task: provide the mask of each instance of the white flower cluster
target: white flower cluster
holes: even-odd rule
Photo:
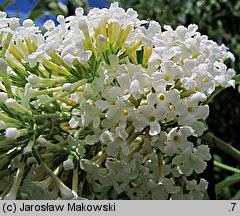
[[[1,93],[0,101],[6,106],[10,107],[10,102],[14,100],[14,107],[23,114],[30,115],[26,109],[31,110],[33,117],[36,113],[53,112],[53,103],[58,100],[61,112],[70,112],[71,117],[66,130],[78,145],[75,149],[81,169],[87,173],[87,180],[95,192],[101,192],[107,187],[113,187],[117,193],[124,193],[131,199],[202,199],[208,183],[203,179],[199,181],[186,179],[194,173],[200,174],[204,171],[207,165],[206,161],[210,160],[209,148],[196,141],[206,129],[205,121],[209,114],[209,108],[206,102],[209,95],[219,86],[225,87],[234,85],[233,77],[236,72],[232,69],[228,69],[224,62],[228,58],[235,59],[224,45],[219,45],[197,31],[197,25],[179,26],[175,31],[169,26],[160,27],[157,22],[153,21],[148,22],[137,18],[137,13],[131,9],[125,10],[119,7],[117,3],[113,3],[109,9],[93,9],[85,16],[82,8],[77,8],[75,16],[66,17],[58,16],[59,26],[50,20],[43,25],[46,30],[43,36],[31,20],[24,21],[23,26],[18,26],[15,19],[6,18],[4,13],[0,13],[0,31],[4,39],[0,56],[5,59],[9,67],[1,72],[1,90],[7,93]],[[0,126],[5,132],[8,140],[17,139],[20,135],[17,125],[14,129],[11,123],[7,123],[0,117]],[[62,164],[67,171],[75,168],[74,158],[70,157]],[[7,74],[11,74],[13,82],[10,89],[7,88]],[[43,133],[39,139],[46,140],[39,148],[52,141]],[[17,85],[19,72],[25,80],[22,85]],[[87,152],[98,149],[95,156]],[[14,94],[16,99],[10,99]]]

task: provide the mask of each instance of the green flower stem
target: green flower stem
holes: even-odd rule
[[[62,59],[60,55],[55,51],[51,51],[49,55],[50,57],[54,59],[57,63],[61,65],[69,71],[71,71],[72,68],[65,63]]]
[[[64,92],[60,94],[54,97],[53,97],[43,104],[46,106],[52,103],[53,102],[54,102],[61,99],[62,98],[63,98],[71,94],[71,92]]]
[[[0,170],[10,161],[9,157],[6,155],[4,155],[3,158],[0,159]]]
[[[66,199],[72,199],[74,197],[72,193],[71,189],[68,188],[56,175],[48,166],[43,160],[38,151],[36,148],[33,148],[33,151],[34,155],[42,167],[45,172],[51,177],[55,184],[59,189],[63,198]]]
[[[6,123],[6,126],[5,124],[4,129],[12,127],[19,129],[23,126],[22,125],[14,123]]]
[[[10,47],[9,45],[9,50],[16,59],[17,61],[21,63],[21,61],[24,57],[20,51],[19,50],[17,46],[13,43],[11,43]]]
[[[7,35],[2,46],[2,49],[0,53],[0,57],[4,57],[9,46],[12,38],[12,34],[11,33],[7,33]]]
[[[136,132],[132,134],[131,135],[127,140],[127,142],[126,140],[127,144],[131,144],[141,133],[142,135],[142,133],[145,129],[144,130],[140,132]]]
[[[224,180],[220,182],[215,185],[215,190],[217,194],[221,193],[221,192],[224,188],[228,188],[232,186],[232,185],[240,182],[240,175],[237,173],[232,174],[234,175],[227,176]]]
[[[72,190],[75,196],[78,197],[78,162],[73,170],[72,185]]]
[[[51,159],[56,155],[53,153],[46,153],[42,155],[42,158],[45,159]],[[33,163],[37,163],[38,162],[36,158],[34,157],[28,157],[27,162],[28,165]]]
[[[12,187],[12,183],[8,184],[7,186],[2,193],[0,197],[0,200],[2,200],[7,194],[11,188]]]
[[[45,90],[38,91],[34,93],[34,96],[37,96],[46,94],[50,94],[62,91],[64,89],[61,87],[54,87],[56,88],[52,88]]]
[[[95,163],[100,157],[101,159],[101,157],[106,150],[106,148],[103,149],[99,152],[97,152],[99,153],[92,157],[92,159],[90,161]]]
[[[180,93],[181,97],[181,98],[185,98],[190,96],[191,95],[195,93],[195,91],[191,89]]]
[[[131,53],[137,50],[142,44],[141,40],[140,42],[139,40],[138,42],[124,52],[119,56],[119,58],[120,60],[124,58],[130,54]]]
[[[57,146],[57,144],[53,144],[49,142],[46,142],[45,145],[49,150],[57,152],[61,152],[65,149],[63,148],[58,144]]]
[[[0,120],[4,121],[6,123],[11,123],[18,124],[19,122],[19,120],[15,119],[3,114],[0,114]]]
[[[12,98],[13,96],[13,94],[11,88],[11,82],[9,78],[9,74],[7,72],[7,66],[6,69],[4,64],[8,64],[4,62],[6,61],[4,61],[3,65],[1,61],[0,65],[1,63],[0,74],[1,78],[2,76],[2,81],[5,87],[8,98]]]
[[[16,199],[18,190],[23,179],[24,170],[25,166],[25,162],[22,162],[19,169],[17,171],[15,179],[13,184],[9,192],[4,198],[6,200],[11,199],[9,200],[14,200]]]
[[[54,71],[55,73],[60,74],[67,76],[71,76],[71,73],[67,70],[66,69],[61,67],[54,63],[46,59],[44,59],[43,58],[42,63],[50,69]]]
[[[60,119],[64,121],[70,120],[70,118],[67,114],[61,113],[49,113],[51,114],[46,114],[34,115],[34,118],[36,122],[40,121],[41,123],[43,120],[50,119]]]
[[[35,132],[30,139],[27,145],[23,150],[23,154],[28,154],[32,152],[32,149],[35,143]]]
[[[28,75],[28,72],[24,69],[23,65],[22,65],[13,58],[10,58],[9,56],[5,58],[5,59],[7,63],[10,68],[14,68],[22,74],[24,75]]]
[[[18,39],[17,41],[17,45],[20,47],[24,54],[24,56],[28,56],[30,54],[26,46],[23,42],[22,40]]]
[[[72,83],[72,87],[76,89],[77,88],[85,84],[90,80],[87,79],[84,79],[80,80],[74,83]]]
[[[99,158],[95,161],[93,162],[99,166],[102,166],[100,165],[104,162],[102,161],[105,161],[108,156],[106,152],[102,152],[102,153]]]
[[[214,145],[212,146],[216,147],[222,151],[233,157],[239,161],[240,161],[240,151],[233,147],[229,144],[225,142],[217,137],[212,133],[208,133],[202,136],[202,140],[207,142],[210,145]]]
[[[41,82],[35,86],[42,87],[51,87],[55,85],[61,84],[65,82],[65,79],[62,79],[58,78],[60,79],[52,78],[43,78],[39,81]]]
[[[31,53],[35,52],[35,48],[33,44],[33,42],[32,44],[29,38],[25,38],[25,40],[29,53]]]
[[[214,165],[217,167],[230,171],[237,173],[239,173],[240,175],[240,169],[235,168],[228,165],[226,165],[220,162],[216,161],[214,161]]]

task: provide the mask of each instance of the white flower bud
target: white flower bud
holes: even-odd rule
[[[62,196],[64,198],[62,199],[69,200],[74,198],[74,196],[72,192],[71,189],[70,189],[64,185],[63,186],[59,188]]]
[[[32,148],[30,146],[26,146],[23,150],[23,154],[28,154],[32,152]]]
[[[63,15],[58,15],[57,18],[57,20],[60,24],[65,22],[64,17]]]
[[[17,18],[11,18],[11,21],[9,22],[9,26],[11,30],[14,30],[18,28],[19,26],[19,19]]]
[[[0,18],[6,18],[7,16],[6,12],[2,11],[0,11]]]
[[[0,92],[0,101],[5,103],[8,98],[6,93],[2,92]]]
[[[104,36],[104,35],[99,34],[97,38],[99,43],[104,43],[106,39]]]
[[[101,140],[99,141],[105,144],[112,143],[114,140],[113,134],[109,131],[106,131],[102,133],[99,138]]]
[[[29,75],[27,79],[30,84],[34,86],[34,85],[38,85],[41,81],[41,77],[40,79],[37,75],[34,74],[30,74],[32,75]]]
[[[7,128],[5,131],[5,135],[8,141],[9,140],[15,140],[18,136],[20,133],[17,129],[18,128]]]
[[[9,108],[14,108],[19,105],[17,101],[16,100],[12,98],[8,98],[5,103]]]
[[[72,159],[69,158],[63,162],[63,166],[65,170],[70,170],[74,169],[74,164]]]
[[[70,83],[66,83],[63,85],[63,89],[67,92],[71,92],[72,90],[72,84]]]
[[[80,122],[80,118],[76,116],[74,116],[70,119],[69,124],[71,128],[77,128],[78,127]]]
[[[47,142],[47,140],[46,139],[42,137],[38,137],[36,141],[39,145],[43,147],[43,145],[44,147]]]
[[[84,12],[83,8],[79,7],[77,9],[76,7],[75,13],[77,17],[79,17],[83,16]]]
[[[23,26],[26,27],[31,27],[35,24],[34,23],[31,19],[27,19],[23,21]]]
[[[15,110],[24,114],[29,114],[27,115],[31,114],[31,112],[23,106],[19,104],[16,100],[12,98],[8,98],[5,103],[7,107],[8,106],[10,108],[15,109]]]
[[[44,23],[43,27],[47,29],[49,31],[53,30],[55,28],[55,24],[54,21],[50,20],[48,20]]]

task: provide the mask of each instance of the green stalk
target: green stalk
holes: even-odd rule
[[[8,33],[7,34],[7,35],[2,46],[2,49],[0,53],[0,57],[4,57],[7,50],[10,44],[12,38],[12,34]]]
[[[21,183],[23,179],[24,170],[25,166],[25,164],[26,163],[22,162],[20,167],[17,171],[15,179],[13,184],[9,192],[4,198],[6,200],[16,200],[17,196],[17,193],[19,189]]]
[[[78,197],[78,163],[77,163],[75,168],[73,170],[72,186],[72,190],[75,196]]]
[[[214,161],[214,165],[217,167],[230,171],[237,173],[239,173],[240,175],[240,169],[235,168],[228,165],[226,165],[220,162],[216,161]]]
[[[36,158],[42,167],[43,169],[52,179],[55,184],[59,189],[63,198],[66,199],[73,199],[74,196],[70,188],[67,187],[56,175],[48,166],[43,160],[38,151],[36,148],[33,148],[33,153]]]
[[[208,99],[207,101],[207,105],[208,104],[212,103],[215,97],[225,89],[226,88],[220,87],[216,88],[215,90]]]

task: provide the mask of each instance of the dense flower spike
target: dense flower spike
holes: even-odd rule
[[[52,192],[51,199],[60,196],[67,199],[76,198],[102,199],[101,195],[111,190],[130,199],[202,199],[208,183],[202,178],[199,182],[192,180],[196,174],[202,173],[206,167],[206,161],[210,160],[209,148],[199,142],[199,138],[206,129],[205,121],[209,114],[209,106],[205,103],[217,86],[227,87],[235,84],[233,78],[235,71],[224,64],[225,59],[235,59],[224,45],[219,45],[198,32],[196,25],[180,26],[174,31],[169,25],[162,28],[156,21],[139,20],[137,12],[131,9],[125,10],[119,7],[117,3],[113,3],[109,9],[93,9],[85,16],[82,8],[76,8],[76,15],[65,18],[61,15],[57,16],[58,26],[50,19],[44,24],[45,34],[30,20],[25,20],[21,27],[16,18],[7,18],[4,12],[0,12],[0,91],[0,176],[4,173],[10,174],[17,169],[16,177],[12,187],[3,191],[2,198],[17,198],[17,191],[27,192],[30,198],[47,191],[51,188]],[[29,184],[35,187],[34,195],[27,188]],[[0,184],[5,184],[9,180],[6,174]],[[32,166],[38,163],[42,166]],[[23,180],[23,174],[28,175]]]

